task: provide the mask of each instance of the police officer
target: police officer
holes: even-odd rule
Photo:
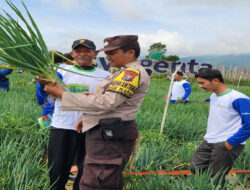
[[[81,123],[76,127],[82,126],[81,131],[86,133],[86,156],[84,162],[83,176],[80,183],[80,190],[109,189],[121,190],[124,184],[122,172],[129,159],[136,139],[138,135],[137,127],[134,120],[136,113],[140,106],[150,84],[148,74],[137,59],[140,52],[140,47],[138,41],[138,36],[134,35],[122,35],[107,38],[103,41],[108,44],[98,51],[104,51],[112,67],[119,68],[116,72],[101,82],[95,93],[96,94],[72,94],[64,91],[59,84],[53,87],[48,85],[45,87],[47,92],[62,99],[62,110],[75,110],[83,111],[84,115]]]

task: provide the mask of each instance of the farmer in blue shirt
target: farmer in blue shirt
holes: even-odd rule
[[[10,69],[5,69],[7,68],[1,69],[0,67],[0,91],[8,91],[9,89],[9,84],[10,86],[9,79],[8,80],[7,75],[11,73],[13,71]]]
[[[250,136],[250,100],[248,96],[235,90],[230,89],[225,86],[221,73],[217,70],[203,70],[195,75],[200,87],[208,91],[212,91],[213,93],[210,97],[210,108],[206,133],[202,142],[194,154],[190,166],[193,173],[197,170],[206,171],[210,167],[211,177],[214,177],[218,172],[218,176],[216,183],[216,185],[221,178],[223,186],[225,182],[225,175],[227,175],[235,160],[240,154],[244,146],[246,141]]]
[[[37,98],[37,103],[43,108],[42,113],[42,119],[47,121],[51,119],[53,119],[52,118],[54,111],[54,103],[48,95],[43,89],[44,88],[41,84],[37,82],[36,94]],[[60,73],[57,73],[58,79],[59,77],[62,81],[62,77]],[[47,99],[47,103],[46,101]]]
[[[38,83],[37,84],[36,93],[37,99],[37,103],[43,108],[42,113],[42,119],[47,121],[51,120],[54,112],[54,103],[51,99],[43,89],[43,86]],[[68,61],[64,59],[56,54],[54,56],[54,63],[56,64],[63,63],[68,64]],[[72,56],[69,53],[63,54],[59,52],[56,52],[64,56],[70,60],[73,60]],[[60,73],[57,73],[57,75],[62,81],[62,77]],[[47,99],[47,103],[46,101]]]

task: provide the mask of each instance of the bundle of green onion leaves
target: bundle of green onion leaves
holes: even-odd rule
[[[25,9],[27,14],[27,19],[21,12],[10,0],[5,1],[18,18],[14,19],[10,14],[3,10],[0,14],[0,63],[1,67],[10,67],[14,69],[21,69],[29,72],[36,76],[39,76],[38,79],[53,84],[57,81],[62,84],[62,82],[57,77],[56,70],[60,67],[54,64],[54,56],[51,56],[40,32],[35,22],[27,8],[23,2],[22,3]]]

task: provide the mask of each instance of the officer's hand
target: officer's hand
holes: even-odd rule
[[[204,103],[207,101],[204,99],[201,101]]]
[[[34,78],[35,82],[37,82],[41,84],[39,85],[43,85],[42,86],[49,83],[46,77],[39,75],[41,76],[35,76]]]
[[[62,97],[64,90],[62,86],[58,83],[56,83],[56,85],[45,84],[45,85],[44,89],[47,93],[59,98],[63,98]]]
[[[81,133],[83,125],[82,124],[82,119],[80,119],[77,123],[75,127],[75,130],[78,132],[76,133]]]
[[[226,141],[225,140],[225,145],[226,149],[231,150],[235,147],[231,145]]]
[[[86,93],[82,93],[85,95],[94,95],[94,93],[84,92]]]
[[[51,118],[47,115],[42,115],[42,120],[44,120],[49,121],[50,119]]]
[[[184,100],[183,99],[179,99],[176,101],[180,102],[184,102]]]

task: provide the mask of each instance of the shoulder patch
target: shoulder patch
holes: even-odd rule
[[[113,80],[108,86],[106,90],[119,93],[129,98],[139,86],[139,83],[140,71],[132,68],[128,68],[123,71],[115,78]]]

